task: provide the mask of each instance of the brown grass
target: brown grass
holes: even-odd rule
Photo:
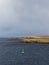
[[[49,36],[23,36],[25,37],[20,37],[21,42],[25,42],[30,43],[34,42],[37,43],[49,43]]]
[[[35,39],[40,38],[49,38],[49,36],[24,36],[19,38],[26,39],[34,39],[37,38]]]

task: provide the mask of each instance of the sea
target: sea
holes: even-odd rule
[[[49,44],[45,44],[33,43],[23,43],[15,41],[11,41],[3,39],[1,39],[0,42],[0,65],[49,65]]]

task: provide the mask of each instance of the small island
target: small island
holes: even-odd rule
[[[49,36],[24,36],[19,38],[20,42],[27,43],[38,43],[47,44],[48,43],[49,45]]]

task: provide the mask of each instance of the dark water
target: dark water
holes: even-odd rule
[[[45,44],[30,44],[18,43],[18,44],[15,42],[0,42],[0,65],[49,65],[49,44],[45,45],[47,44],[43,45]],[[22,53],[22,51],[24,48],[24,53]]]

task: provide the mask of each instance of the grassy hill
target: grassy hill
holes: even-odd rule
[[[23,42],[30,43],[34,42],[35,43],[49,43],[49,36],[22,36],[24,37],[20,37],[20,41]]]

